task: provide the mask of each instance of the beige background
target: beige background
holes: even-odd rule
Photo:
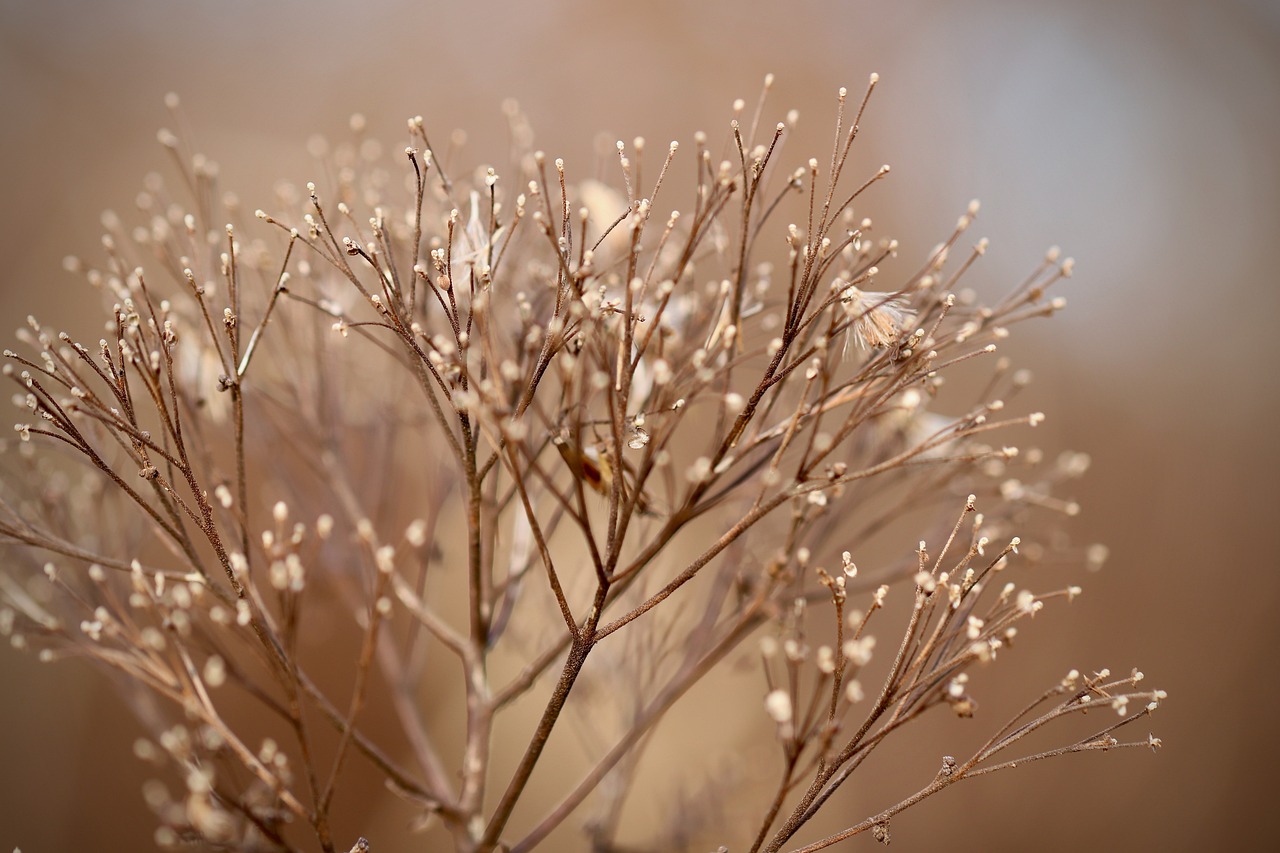
[[[1276,792],[1276,618],[1280,575],[1276,549],[1277,293],[1275,253],[1280,211],[1280,6],[1267,0],[1172,2],[646,2],[439,3],[390,1],[2,2],[0,6],[0,230],[5,247],[0,286],[4,339],[29,311],[49,318],[96,298],[59,268],[62,254],[94,250],[102,208],[128,208],[144,173],[163,164],[153,131],[166,121],[163,93],[180,91],[202,149],[223,164],[224,183],[255,208],[277,177],[307,180],[306,138],[315,131],[339,135],[349,114],[360,110],[389,145],[401,140],[405,117],[421,113],[436,132],[467,126],[477,159],[502,153],[483,139],[501,129],[500,99],[518,97],[548,152],[588,165],[598,129],[614,138],[687,139],[700,127],[719,135],[734,97],[754,98],[765,71],[778,73],[774,107],[801,109],[801,130],[786,152],[790,159],[827,149],[833,93],[843,83],[858,91],[872,70],[883,80],[867,120],[860,163],[891,162],[894,173],[875,199],[880,221],[910,252],[925,252],[975,194],[985,203],[977,231],[994,241],[981,275],[992,286],[1017,279],[1054,242],[1079,259],[1066,313],[1012,348],[1037,373],[1037,404],[1050,414],[1044,445],[1088,450],[1097,464],[1076,495],[1086,507],[1072,533],[1111,545],[1113,559],[1066,618],[1047,625],[1035,659],[1014,662],[997,681],[1066,669],[1140,666],[1173,696],[1151,725],[1167,742],[1161,755],[1084,756],[962,786],[896,821],[893,840],[905,850],[1249,849],[1263,846]],[[37,851],[148,849],[151,829],[137,789],[143,774],[128,752],[133,727],[99,679],[73,664],[47,668],[0,649],[0,847]],[[945,737],[920,748],[944,751]]]

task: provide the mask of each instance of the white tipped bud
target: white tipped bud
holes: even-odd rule
[[[1098,543],[1089,546],[1086,552],[1086,562],[1087,568],[1091,571],[1099,571],[1105,563],[1109,555],[1109,549],[1105,544]]]
[[[865,666],[871,659],[876,640],[872,635],[847,641],[842,648],[843,655],[852,663],[857,666]]]
[[[790,695],[784,690],[778,689],[771,692],[766,696],[765,703],[766,711],[773,720],[780,725],[789,724],[792,718],[793,710]]]
[[[221,686],[225,683],[226,677],[226,668],[224,660],[220,657],[216,655],[212,655],[207,659],[203,668],[203,680],[209,687],[216,688]]]
[[[406,541],[415,548],[422,548],[426,543],[427,526],[425,521],[418,519],[412,522],[406,529],[405,534]]]

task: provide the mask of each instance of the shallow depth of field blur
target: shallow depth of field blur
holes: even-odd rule
[[[1095,465],[1073,496],[1084,510],[1068,527],[1079,542],[1105,541],[1112,556],[1100,575],[1079,574],[1085,597],[1023,629],[1037,636],[980,685],[992,704],[1053,680],[1068,669],[1141,668],[1171,696],[1150,724],[1166,745],[1160,754],[1081,755],[966,783],[894,819],[893,839],[902,850],[1233,849],[1259,837],[1273,797],[1280,685],[1270,672],[1280,583],[1273,533],[1280,457],[1273,437],[1280,414],[1275,368],[1280,297],[1273,250],[1280,219],[1280,5],[1266,0],[1210,2],[840,2],[598,2],[432,4],[405,0],[230,2],[6,2],[0,8],[0,226],[7,248],[0,278],[0,331],[7,344],[27,313],[83,333],[101,323],[97,295],[60,267],[63,254],[93,254],[103,208],[128,209],[146,171],[167,166],[154,131],[167,122],[163,94],[180,93],[196,146],[222,165],[222,181],[250,210],[268,200],[274,181],[312,178],[305,142],[315,132],[339,139],[355,111],[389,147],[402,144],[405,118],[421,113],[433,134],[465,127],[469,162],[505,161],[501,100],[514,96],[532,119],[539,146],[588,177],[598,167],[600,143],[642,135],[659,147],[701,129],[722,140],[734,98],[755,99],[766,71],[776,73],[771,116],[799,109],[800,126],[781,157],[788,167],[829,152],[836,88],[861,93],[870,71],[882,75],[855,150],[855,163],[894,167],[865,203],[881,234],[896,236],[909,267],[947,232],[972,196],[984,203],[972,237],[990,236],[992,248],[969,283],[995,292],[1018,281],[1055,242],[1078,261],[1064,314],[1018,331],[1008,352],[1037,375],[1030,394],[1049,421],[1024,444],[1089,452]],[[102,677],[71,662],[48,666],[0,648],[0,847],[37,851],[150,849],[153,823],[139,792],[146,772],[132,756],[133,723]],[[948,752],[949,719],[918,745],[930,757]],[[874,770],[896,796],[916,782],[883,765]],[[763,714],[754,692],[735,706]]]

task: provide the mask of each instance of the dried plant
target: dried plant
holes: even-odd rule
[[[858,206],[889,167],[855,176],[850,154],[875,76],[855,111],[841,89],[832,156],[785,173],[774,167],[796,115],[772,126],[737,102],[723,161],[699,133],[689,165],[671,144],[652,169],[643,140],[618,145],[618,186],[569,179],[565,164],[533,150],[526,119],[510,104],[513,178],[489,168],[459,179],[416,117],[398,166],[353,122],[353,144],[313,146],[327,179],[277,193],[273,211],[246,220],[234,198],[220,199],[214,165],[162,132],[182,180],[178,195],[149,178],[134,231],[109,214],[103,267],[68,262],[114,303],[105,339],[88,347],[33,320],[3,369],[30,415],[6,456],[0,534],[8,544],[1,627],[13,645],[48,659],[87,658],[117,676],[151,735],[134,748],[164,779],[145,788],[161,844],[241,850],[345,850],[365,827],[342,807],[355,773],[375,773],[420,816],[406,830],[445,830],[459,851],[530,850],[572,818],[585,825],[592,850],[614,850],[641,753],[670,709],[710,672],[758,647],[764,675],[755,714],[776,733],[782,771],[749,820],[723,821],[713,793],[670,807],[648,842],[669,849],[713,841],[752,851],[784,849],[881,743],[934,708],[974,717],[967,674],[1007,648],[1021,621],[1080,592],[1076,586],[1034,590],[1011,579],[1053,559],[1100,563],[1101,550],[1072,548],[1050,531],[1076,508],[1054,490],[1087,466],[1081,454],[1051,462],[992,440],[1044,416],[1005,413],[1028,377],[992,352],[1014,325],[1061,309],[1046,292],[1072,269],[1054,248],[1025,282],[988,306],[962,285],[987,241],[952,259],[979,206],[975,202],[917,270],[892,274],[898,242],[877,237]],[[896,813],[961,780],[1067,753],[1159,745],[1153,736],[1121,743],[1114,732],[1151,712],[1163,694],[1104,671],[1053,682],[966,758],[945,757],[917,793],[798,850],[817,850],[867,830],[884,842]],[[589,770],[554,794],[550,810],[517,809],[566,728],[590,750]],[[670,785],[695,791],[720,770],[714,756],[665,768]],[[1069,723],[1102,705],[1113,717],[1080,734]],[[525,745],[514,753],[496,747],[499,724]],[[682,212],[657,215],[660,199],[681,194]],[[539,709],[532,720],[506,715],[519,704]],[[1029,737],[1047,728],[1057,739],[1041,749]],[[668,188],[685,169],[693,191]]]

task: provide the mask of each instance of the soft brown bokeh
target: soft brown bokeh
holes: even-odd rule
[[[826,149],[836,87],[860,91],[871,70],[883,78],[864,126],[858,163],[895,168],[873,203],[882,230],[900,238],[906,258],[925,253],[975,194],[985,203],[977,231],[994,241],[979,275],[988,288],[1018,279],[1054,241],[1079,260],[1066,313],[1010,348],[1037,372],[1036,403],[1050,414],[1043,446],[1088,450],[1096,465],[1076,496],[1085,506],[1072,534],[1111,545],[1112,560],[1066,617],[1046,621],[1027,656],[992,671],[989,690],[1017,696],[1068,668],[1141,667],[1172,696],[1150,725],[1167,743],[1160,755],[1083,756],[961,786],[895,821],[894,840],[904,850],[1242,849],[1260,844],[1274,793],[1280,684],[1272,672],[1280,575],[1269,531],[1275,530],[1277,308],[1274,243],[1280,224],[1280,12],[1267,0],[1044,4],[793,0],[784,3],[580,2],[435,4],[403,0],[174,3],[170,0],[7,2],[0,9],[0,160],[4,176],[0,226],[7,249],[0,286],[4,339],[28,312],[82,330],[96,322],[97,298],[59,267],[62,254],[93,252],[102,208],[128,209],[143,173],[164,164],[153,131],[164,122],[163,93],[180,91],[201,149],[222,163],[224,180],[253,209],[278,177],[307,180],[306,137],[315,132],[337,135],[357,110],[389,145],[403,137],[404,118],[419,113],[438,131],[467,127],[476,158],[502,157],[500,99],[515,96],[533,119],[541,146],[584,170],[592,168],[597,130],[611,138],[688,139],[697,128],[720,134],[733,97],[753,98],[766,71],[778,74],[772,105],[801,110],[800,130],[785,152],[789,161]],[[0,844],[33,852],[148,849],[152,828],[138,790],[143,773],[129,753],[133,725],[99,677],[73,664],[43,667],[4,648],[0,662]],[[947,727],[919,748],[928,767],[948,748]],[[898,795],[922,780],[884,767]],[[856,802],[871,810],[890,800],[863,789]]]

